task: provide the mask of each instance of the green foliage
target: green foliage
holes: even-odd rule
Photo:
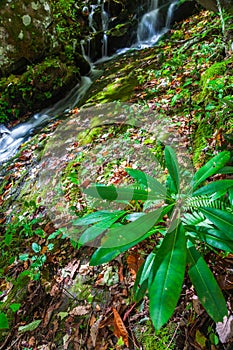
[[[5,329],[9,328],[8,320],[6,314],[2,312],[0,314],[0,329]]]
[[[36,320],[34,321],[29,324],[22,326],[21,325],[18,329],[19,333],[29,332],[34,330],[39,326],[42,321],[43,320]]]
[[[80,29],[80,25],[77,17],[79,13],[79,8],[76,0],[64,0],[56,1],[56,0],[51,3],[53,11],[53,16],[55,20],[55,26],[59,44],[61,45],[65,53],[66,58],[70,61],[74,60],[74,55],[77,43],[77,38],[79,37]]]
[[[47,104],[51,104],[56,98],[57,94],[61,93],[62,89],[65,93],[67,90],[67,85],[70,85],[74,81],[75,74],[79,75],[79,70],[73,65],[66,65],[57,58],[47,58],[41,63],[29,66],[26,72],[19,76],[11,75],[7,78],[0,79],[0,91],[1,95],[0,102],[0,123],[8,119],[17,118],[29,111],[35,111],[41,108],[41,103],[47,100]]]
[[[142,324],[140,324],[135,326],[136,330],[136,335],[139,342],[143,345],[143,349],[148,350],[164,350],[171,349],[169,350],[176,349],[175,344],[174,333],[176,332],[174,324],[170,323],[166,326],[161,328],[160,330],[155,332],[155,331],[152,324],[149,320]]]
[[[210,177],[222,171],[230,159],[230,152],[224,151],[214,157],[195,173],[189,186],[183,193],[181,185],[187,173],[182,172],[174,151],[170,146],[166,146],[164,154],[168,175],[166,185],[140,171],[132,169],[125,169],[135,182],[133,187],[119,187],[96,184],[83,191],[88,195],[110,201],[124,202],[129,201],[140,201],[142,212],[133,212],[132,207],[128,210],[106,211],[97,211],[75,221],[74,224],[83,231],[79,241],[80,245],[97,240],[100,244],[90,260],[91,265],[96,265],[108,262],[150,236],[154,235],[157,244],[145,260],[138,272],[134,288],[135,301],[139,302],[148,291],[150,302],[150,315],[154,326],[156,330],[160,329],[170,318],[177,304],[182,288],[186,267],[188,267],[189,276],[204,307],[208,313],[215,322],[220,322],[227,313],[226,303],[220,288],[202,255],[203,246],[212,249],[220,249],[227,252],[233,252],[233,219],[231,198],[233,189],[233,180],[220,180],[206,184],[205,181]],[[156,208],[148,212],[145,208],[148,200],[154,201]]]

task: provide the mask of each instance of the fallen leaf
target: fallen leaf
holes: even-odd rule
[[[89,305],[85,305],[87,306],[78,306],[74,308],[74,309],[69,312],[70,315],[73,316],[79,316],[88,314],[90,311],[91,306]]]
[[[127,262],[130,273],[134,279],[136,279],[136,275],[138,271],[144,260],[140,257],[140,255],[134,252],[131,252],[127,258]]]
[[[195,340],[197,343],[201,348],[202,349],[206,349],[206,344],[207,340],[205,336],[198,330],[197,329],[195,336]]]
[[[23,325],[25,326],[21,326],[18,328],[18,332],[21,333],[32,331],[36,329],[40,324],[42,320],[36,320],[34,321],[29,324]]]
[[[90,331],[91,338],[94,349],[96,345],[96,340],[98,335],[100,322],[101,322],[101,316],[99,319],[92,324]]]
[[[233,337],[233,316],[231,315],[227,316],[224,317],[223,322],[218,322],[216,325],[216,330],[218,334],[219,338],[222,343],[226,343],[227,341]]]
[[[35,337],[33,336],[29,339],[28,343],[29,347],[34,347],[36,343]]]
[[[126,328],[119,314],[115,308],[112,308],[114,316],[114,335],[119,339],[121,336],[123,340],[125,345],[128,347],[129,347],[128,333]]]

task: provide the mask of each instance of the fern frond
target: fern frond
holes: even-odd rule
[[[229,202],[227,197],[225,198],[221,198],[215,199],[211,196],[205,195],[201,195],[203,196],[199,196],[191,197],[187,198],[184,204],[184,210],[188,212],[189,211],[193,212],[194,211],[198,210],[198,208],[203,207],[208,207],[223,210],[227,210],[227,209],[229,206]]]
[[[183,216],[182,220],[185,225],[197,225],[205,220],[204,214],[203,214],[200,212],[195,212],[191,213],[184,213]]]

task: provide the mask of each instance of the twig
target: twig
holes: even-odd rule
[[[172,344],[173,341],[179,328],[180,325],[179,322],[172,337],[169,343],[166,348],[167,349],[169,349],[171,344]]]

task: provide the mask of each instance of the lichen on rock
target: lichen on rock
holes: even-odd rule
[[[22,65],[22,60],[23,56],[27,61],[34,63],[40,60],[44,55],[52,39],[53,29],[47,29],[52,22],[52,18],[50,6],[48,1],[40,2],[33,2],[26,0],[16,0],[11,2],[4,0],[0,7],[0,37],[1,41],[0,64],[0,76],[6,76],[15,72],[20,73],[26,69],[26,65]]]

